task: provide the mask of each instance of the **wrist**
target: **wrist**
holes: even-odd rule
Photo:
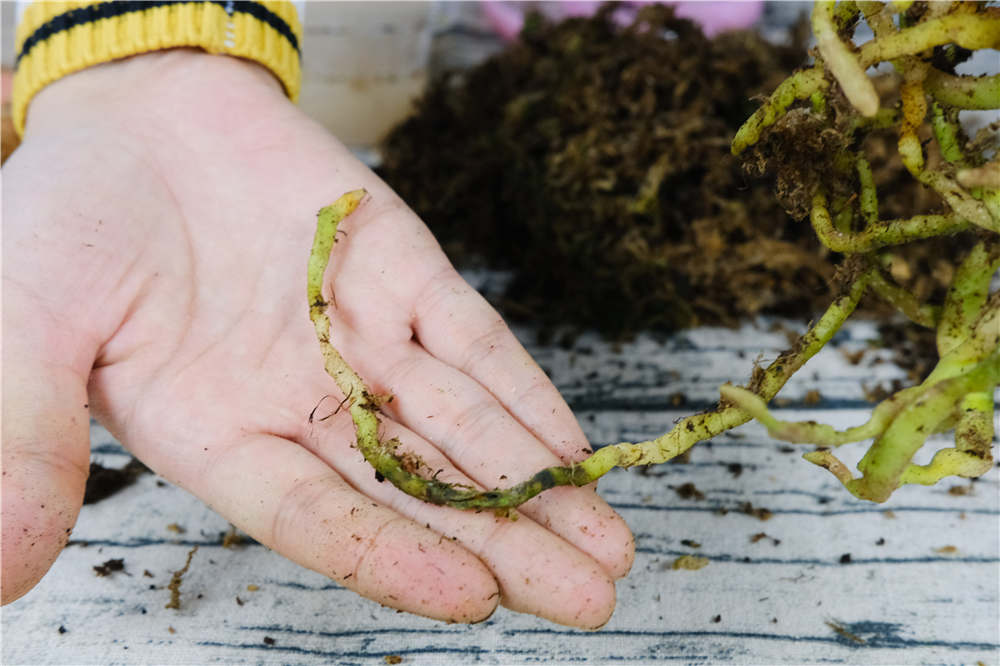
[[[75,128],[92,129],[106,127],[121,132],[167,125],[178,125],[201,118],[206,120],[221,112],[233,116],[263,113],[270,108],[290,106],[279,81],[264,67],[252,61],[190,49],[180,48],[147,53],[93,66],[66,76],[42,89],[32,101],[25,128],[25,137]]]
[[[132,56],[179,48],[198,48],[210,53],[250,59],[267,67],[281,82],[286,93],[293,101],[297,99],[301,80],[300,50],[301,28],[294,5],[284,0],[263,0],[247,3],[190,0],[183,2],[142,3],[91,0],[77,3],[36,2],[27,7],[18,26],[16,42],[17,70],[14,78],[12,111],[15,128],[23,133],[26,112],[34,97],[48,86],[72,73]]]

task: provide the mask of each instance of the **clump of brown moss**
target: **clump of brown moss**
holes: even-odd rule
[[[774,194],[789,216],[808,224],[813,194],[820,184],[830,191],[830,198],[856,202],[860,186],[857,173],[842,164],[842,155],[860,141],[872,170],[872,180],[879,194],[880,213],[887,219],[906,218],[918,213],[926,214],[945,213],[949,209],[937,193],[915,180],[904,167],[896,146],[898,137],[893,127],[857,130],[857,115],[841,91],[832,89],[829,96],[836,121],[833,126],[805,108],[794,109],[779,118],[743,156],[743,165],[751,176],[771,175]],[[885,268],[895,283],[909,291],[921,302],[941,303],[952,280],[957,262],[975,243],[976,233],[968,231],[899,245],[884,257]],[[874,78],[875,85],[887,108],[899,103],[900,75],[893,73]],[[932,132],[928,122],[920,128],[921,136],[927,139],[930,165],[938,165],[944,160],[930,139]],[[883,315],[894,310],[880,299],[867,298],[862,309]],[[933,367],[936,354],[924,360]],[[833,254],[831,259],[838,261],[841,255]]]
[[[748,178],[728,148],[735,131],[757,105],[754,97],[773,88],[807,57],[803,45],[774,46],[753,32],[732,32],[710,41],[692,22],[676,18],[667,6],[648,6],[628,28],[615,26],[608,6],[592,18],[549,24],[538,18],[529,22],[520,42],[471,71],[447,74],[428,91],[415,114],[387,139],[383,175],[429,225],[459,265],[479,259],[491,267],[512,268],[515,275],[501,304],[508,315],[521,315],[541,324],[570,324],[620,336],[642,329],[667,330],[701,324],[732,324],[761,312],[792,314],[813,311],[815,299],[825,297],[832,269],[810,228],[787,216],[772,194],[773,180]]]

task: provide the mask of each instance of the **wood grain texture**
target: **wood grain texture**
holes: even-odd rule
[[[70,546],[35,591],[3,610],[3,663],[301,663],[382,664],[388,654],[413,664],[636,663],[997,663],[1000,652],[1000,504],[997,468],[973,484],[953,479],[931,488],[903,488],[884,506],[855,500],[824,471],[802,461],[798,451],[770,439],[758,425],[750,424],[693,449],[690,462],[609,474],[599,492],[621,512],[637,536],[638,554],[632,574],[618,584],[618,608],[610,623],[598,633],[575,631],[502,610],[476,626],[447,625],[398,613],[368,601],[258,545],[224,550],[219,541],[229,524],[192,496],[149,475],[112,498],[83,509]],[[762,324],[738,331],[699,329],[658,340],[646,336],[617,348],[584,335],[570,348],[528,346],[560,387],[596,445],[652,437],[668,429],[674,420],[715,401],[719,383],[745,380],[755,357],[772,358],[786,343],[785,335]],[[861,387],[902,377],[902,373],[870,351],[858,365],[849,365],[841,351],[863,348],[876,332],[863,322],[849,326],[795,378],[781,395],[789,399],[781,418],[812,418],[845,426],[862,422],[870,409]],[[166,584],[195,543],[201,547],[182,586],[182,610],[168,610]],[[107,465],[122,466],[128,457],[101,427],[92,427],[93,455]],[[672,570],[671,563],[685,553],[707,557],[709,565],[697,571]],[[124,558],[126,572],[97,578],[91,567],[111,558]],[[705,499],[683,499],[674,489],[690,481]],[[774,514],[765,522],[741,511],[746,502]],[[818,389],[823,399],[809,406],[803,398],[810,389]],[[970,486],[968,495],[949,494],[950,486]],[[166,530],[171,522],[185,527],[183,535]],[[675,394],[684,394],[686,405],[674,406]]]

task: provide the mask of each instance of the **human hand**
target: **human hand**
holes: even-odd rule
[[[380,482],[355,448],[352,424],[345,410],[320,423],[308,415],[326,394],[317,416],[343,398],[324,371],[305,301],[305,268],[317,210],[348,190],[365,187],[371,198],[346,220],[327,275],[333,296],[333,343],[376,391],[396,396],[385,408],[384,428],[447,480],[503,487],[545,467],[583,457],[589,446],[566,405],[494,311],[455,272],[426,228],[384,184],[341,145],[287,101],[266,69],[236,59],[174,49],[87,69],[47,87],[32,102],[24,142],[4,167],[3,603],[20,598],[41,578],[65,543],[81,504],[88,465],[91,412],[135,455],[164,477],[192,492],[260,542],[382,604],[435,618],[467,622],[485,619],[498,604],[565,624],[593,628],[604,624],[614,608],[614,580],[629,571],[634,545],[626,525],[591,488],[554,488],[524,505],[519,521],[427,505]]]

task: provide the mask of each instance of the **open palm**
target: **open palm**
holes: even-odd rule
[[[605,623],[614,607],[614,579],[627,573],[634,549],[626,525],[591,489],[555,489],[527,503],[518,521],[426,505],[379,481],[353,445],[353,425],[345,411],[332,414],[343,397],[323,370],[305,299],[305,268],[317,210],[347,190],[365,187],[371,196],[345,223],[327,275],[334,343],[375,391],[396,396],[386,408],[385,428],[445,479],[491,487],[508,485],[550,465],[581,458],[589,446],[563,400],[492,309],[454,271],[425,227],[375,175],[285,100],[265,70],[233,59],[175,50],[94,68],[49,86],[33,101],[25,142],[4,168],[3,602],[22,596],[44,573],[64,543],[79,509],[88,465],[88,416],[95,414],[134,454],[163,476],[196,494],[240,528],[275,550],[383,604],[445,620],[476,621],[489,615],[498,603],[567,624],[591,628]]]

